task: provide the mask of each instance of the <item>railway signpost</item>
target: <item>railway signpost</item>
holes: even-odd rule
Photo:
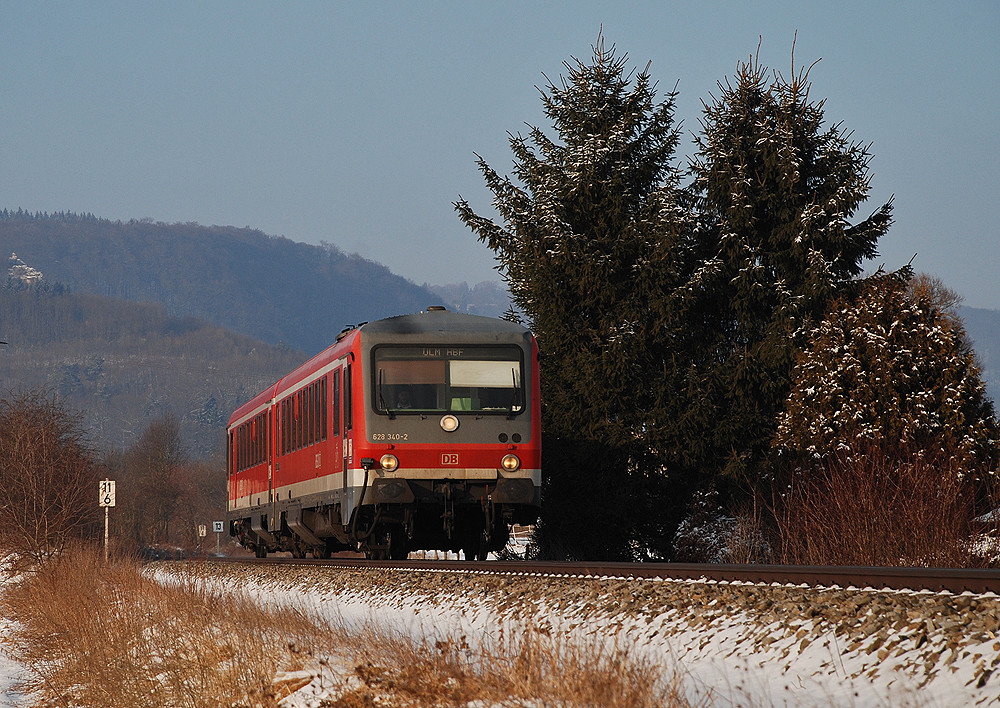
[[[217,539],[216,553],[218,554],[220,551],[220,547],[221,535],[224,530],[224,521],[213,521],[213,531],[216,535]]]
[[[99,507],[103,507],[105,511],[104,540],[104,558],[106,562],[108,557],[109,533],[109,508],[116,506],[116,483],[114,480],[106,479],[99,482]]]

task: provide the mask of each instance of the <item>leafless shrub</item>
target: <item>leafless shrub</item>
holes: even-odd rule
[[[974,476],[962,473],[950,460],[929,453],[891,454],[877,446],[858,446],[821,462],[797,468],[788,487],[782,491],[776,507],[776,520],[780,531],[782,562],[811,565],[912,566],[965,566],[974,562],[968,546],[974,514]]]
[[[60,552],[70,540],[91,533],[97,510],[97,498],[100,469],[85,444],[78,420],[63,409],[56,399],[36,391],[0,398],[0,510],[0,545],[24,558],[38,560]]]

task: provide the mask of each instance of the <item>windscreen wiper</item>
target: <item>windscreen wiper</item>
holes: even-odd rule
[[[384,369],[379,369],[378,396],[379,407],[387,412],[390,419],[395,419],[395,412],[386,405],[383,393],[383,389]]]
[[[520,411],[521,407],[520,402],[520,389],[517,384],[516,370],[513,368],[511,369],[512,375],[512,394],[510,406],[509,408],[508,419],[511,420],[515,417],[515,409]]]

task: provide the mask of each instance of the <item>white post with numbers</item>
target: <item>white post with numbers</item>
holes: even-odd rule
[[[109,508],[116,506],[116,484],[114,480],[106,479],[99,482],[99,506],[104,508],[105,512],[104,543],[104,558],[106,562],[108,558],[109,532]]]
[[[224,521],[213,521],[213,531],[216,535],[217,539],[216,554],[218,555],[220,551],[220,545],[221,535],[224,530]]]

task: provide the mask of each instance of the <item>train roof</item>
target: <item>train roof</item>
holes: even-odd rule
[[[364,324],[360,328],[361,334],[424,334],[430,332],[450,332],[455,331],[500,334],[523,335],[529,331],[523,326],[497,318],[451,312],[442,308],[430,308],[419,313],[396,316]]]
[[[451,312],[443,308],[432,307],[422,312],[396,316],[363,324],[353,328],[345,329],[333,344],[301,364],[269,387],[236,409],[230,417],[229,427],[278,395],[280,391],[304,378],[324,361],[332,361],[351,348],[356,337],[363,336],[376,342],[413,334],[415,339],[422,338],[432,340],[437,336],[445,337],[448,333],[459,332],[470,335],[470,340],[479,343],[506,341],[530,337],[530,332],[525,327],[498,318]]]

